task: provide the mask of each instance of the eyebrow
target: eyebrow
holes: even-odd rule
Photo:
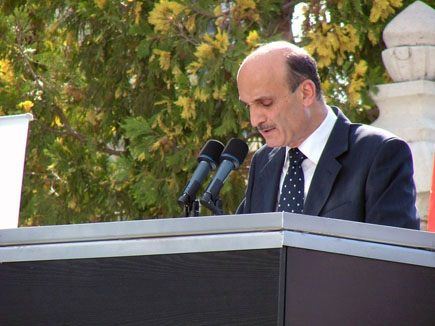
[[[262,96],[260,97],[255,99],[253,102],[261,102],[265,100],[273,100],[273,97],[271,96]],[[249,104],[245,102],[239,98],[238,101],[245,105],[247,105]]]

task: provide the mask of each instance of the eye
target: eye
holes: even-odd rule
[[[270,99],[265,99],[267,100],[263,100],[261,103],[263,106],[268,107],[272,105],[273,103],[274,102]]]

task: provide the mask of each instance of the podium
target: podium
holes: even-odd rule
[[[36,227],[0,230],[0,325],[273,325],[435,325],[435,237],[434,233],[288,213],[265,213],[260,214],[234,215]]]

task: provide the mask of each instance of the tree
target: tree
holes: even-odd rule
[[[208,139],[215,138],[225,143],[232,137],[243,138],[254,148],[261,140],[255,130],[251,129],[247,110],[239,103],[235,79],[239,65],[245,56],[260,44],[271,40],[286,39],[306,47],[318,61],[324,92],[330,104],[339,105],[353,120],[367,122],[374,120],[375,106],[367,94],[371,86],[388,80],[380,60],[384,46],[381,40],[382,29],[397,11],[413,1],[387,0],[336,0],[322,1],[240,0],[215,2],[206,0],[150,1],[126,0],[12,1],[3,1],[0,18],[0,115],[32,112],[37,120],[31,123],[22,198],[21,225],[56,224],[180,216],[181,212],[176,201],[195,168],[198,152]],[[233,172],[221,192],[225,213],[233,213],[243,196],[249,161],[249,156],[242,168]],[[299,37],[295,39],[290,28],[296,5],[304,7],[305,20]]]

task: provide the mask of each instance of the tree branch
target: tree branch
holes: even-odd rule
[[[194,6],[193,5],[189,5],[188,7],[195,12],[200,15],[205,17],[212,18],[214,19],[219,17],[220,16],[216,16],[216,15],[205,12],[204,12],[200,10]]]
[[[45,81],[43,77],[38,75],[34,70],[31,64],[30,60],[23,50],[23,35],[22,28],[20,24],[18,24],[17,33],[17,38],[18,42],[17,45],[17,49],[24,61],[27,68],[32,76],[35,80],[38,87],[46,94],[46,88],[49,88],[49,83]],[[69,135],[74,137],[83,143],[88,143],[88,138],[85,136],[77,132],[70,124],[66,116],[62,110],[52,103],[49,104],[54,108],[56,115],[58,115],[62,123],[66,129],[66,131],[57,131],[50,128],[44,126],[44,129],[56,134],[61,135]],[[117,150],[110,148],[105,145],[100,143],[96,143],[96,146],[99,151],[107,154],[120,156],[127,151],[124,150]]]
[[[71,128],[65,128],[68,130],[64,131],[58,130],[48,127],[44,125],[41,125],[43,129],[53,134],[61,136],[70,136],[74,137],[84,144],[88,143],[89,140],[85,136],[78,133],[74,130]],[[120,156],[125,153],[126,153],[126,150],[116,150],[101,144],[95,144],[97,148],[98,151],[106,153],[106,154]],[[62,122],[62,117],[61,120]]]
[[[294,12],[294,7],[299,3],[304,2],[304,0],[283,0],[283,2],[281,6],[281,15],[279,20],[279,24],[278,31],[281,32],[283,39],[293,42],[294,42],[294,38],[293,33],[291,27],[293,14]]]

